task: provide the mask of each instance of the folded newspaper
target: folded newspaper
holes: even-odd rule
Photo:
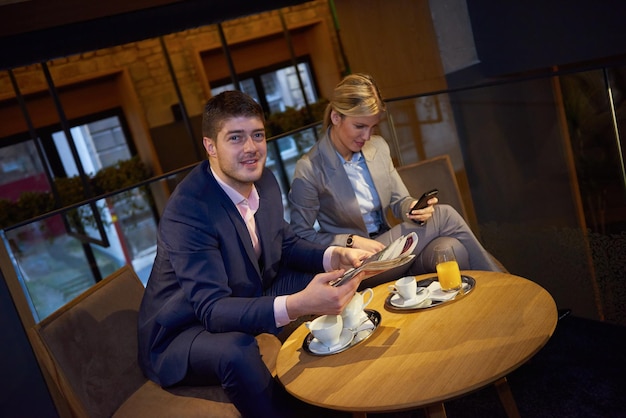
[[[415,232],[410,233],[400,237],[378,253],[376,253],[364,260],[362,264],[358,267],[347,270],[340,278],[330,282],[331,286],[339,286],[348,281],[358,274],[364,271],[364,278],[371,277],[382,272],[405,264],[411,261],[415,256],[413,252],[418,242],[418,238]]]

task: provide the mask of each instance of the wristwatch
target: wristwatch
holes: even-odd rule
[[[352,248],[354,243],[354,238],[353,240],[354,234],[349,234],[347,238],[346,245],[347,248]]]

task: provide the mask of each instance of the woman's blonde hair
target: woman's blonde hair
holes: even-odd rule
[[[370,75],[359,73],[346,76],[335,88],[329,103],[325,109],[324,120],[324,127],[327,128],[331,125],[331,111],[334,110],[342,116],[370,116],[379,114],[386,111],[386,107],[375,80]]]

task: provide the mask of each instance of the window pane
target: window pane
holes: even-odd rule
[[[254,84],[254,80],[251,78],[247,78],[249,79],[240,80],[240,84],[242,92],[246,93],[259,103],[259,95],[256,90],[256,88]],[[233,83],[222,85],[211,89],[212,96],[214,96],[224,91],[231,90],[236,90]]]
[[[146,283],[156,252],[156,218],[149,189],[144,187],[120,193],[94,203],[97,208],[95,212],[90,204],[6,232],[4,243],[10,249],[33,313],[39,321],[93,285],[97,279],[107,276],[125,264],[132,265],[142,281]],[[119,117],[113,116],[71,128],[71,135],[86,176],[91,176],[105,168],[132,157]],[[3,172],[0,198],[17,201],[23,191],[49,191],[47,179],[41,167],[33,140],[0,148],[0,168]],[[79,175],[78,167],[64,131],[57,131],[43,136],[52,139],[53,147],[46,152],[57,153],[66,176],[73,177]],[[27,204],[35,208],[31,217],[42,213],[37,202],[46,201],[48,194],[32,195],[28,201],[20,200],[19,205]],[[105,174],[119,175],[116,171]],[[97,225],[101,220],[102,230]]]
[[[123,131],[117,116],[115,116],[85,125],[91,137],[95,151],[100,162],[101,167],[108,167],[114,165],[119,161],[128,160],[131,156]]]
[[[16,270],[20,275],[34,315],[37,320],[41,320],[90,287],[95,283],[88,259],[86,258],[84,244],[74,237],[67,234],[61,216],[56,216],[31,224],[7,232],[6,236],[16,263]],[[95,259],[103,277],[113,272],[124,264],[99,246],[91,246]]]
[[[30,140],[13,145],[0,147],[0,199],[4,199],[12,201],[17,201],[19,197],[23,192],[30,191],[46,191],[50,190],[49,185],[36,149],[34,141]]]

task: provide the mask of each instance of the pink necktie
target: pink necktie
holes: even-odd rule
[[[241,209],[242,215],[245,222],[250,235],[254,250],[257,256],[260,257],[261,251],[258,238],[256,231],[256,226],[254,216],[250,208],[247,200],[243,200],[239,205]]]

